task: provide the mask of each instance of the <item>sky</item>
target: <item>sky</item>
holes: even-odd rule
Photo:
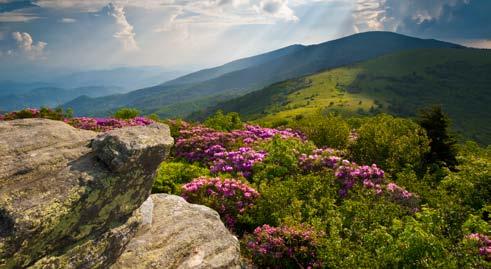
[[[375,30],[392,31],[417,37],[438,39],[481,48],[491,48],[491,0],[112,0],[40,0],[34,1],[0,0],[0,72],[38,72],[50,70],[68,70],[101,69],[123,66],[161,66],[170,70],[193,69],[216,66],[232,60],[273,50],[293,44],[315,44],[361,32]]]

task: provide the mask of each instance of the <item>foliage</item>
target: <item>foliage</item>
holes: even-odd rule
[[[456,146],[455,148],[456,140],[449,133],[450,122],[448,116],[443,113],[441,106],[433,106],[433,107],[421,110],[419,115],[418,124],[425,129],[429,139],[430,139],[430,151],[425,155],[425,164],[435,164],[453,169],[454,169],[457,164],[456,155]]]
[[[113,129],[126,127],[133,126],[144,126],[152,124],[153,122],[152,120],[142,117],[137,117],[126,120],[119,119],[113,118],[97,118],[79,117],[68,119],[63,120],[76,128],[87,130],[98,131],[106,132],[105,131],[113,130]]]
[[[349,123],[356,129],[352,134],[347,149],[318,147],[303,135],[291,129],[265,128],[246,124],[242,130],[219,131],[199,125],[180,122],[177,131],[175,157],[180,162],[166,167],[178,171],[175,177],[170,170],[168,181],[178,186],[195,177],[199,173],[238,178],[233,180],[216,178],[200,177],[182,186],[182,195],[191,202],[207,205],[217,210],[227,226],[241,239],[243,255],[261,268],[306,268],[314,266],[329,268],[489,268],[488,245],[486,240],[471,240],[471,234],[479,234],[479,238],[489,238],[491,231],[489,220],[490,206],[491,151],[474,143],[459,145],[458,164],[455,171],[442,167],[438,169],[423,169],[419,165],[429,147],[429,141],[421,127],[414,122],[385,115],[379,116],[359,118]]]
[[[261,268],[320,268],[322,264],[317,258],[317,240],[319,236],[313,229],[305,227],[290,227],[286,226],[278,227],[272,227],[266,224],[260,227],[257,227],[251,235],[246,236],[243,240],[246,250],[252,258],[255,264]]]
[[[3,115],[0,114],[0,120],[11,120],[29,118],[42,118],[56,120],[62,120],[65,118],[71,118],[73,114],[73,110],[67,109],[64,113],[63,109],[59,108],[53,109],[44,107],[40,109],[29,108],[18,111],[7,113]]]
[[[324,115],[319,112],[310,116],[305,116],[291,124],[292,128],[300,130],[312,141],[319,147],[345,148],[348,142],[348,138],[350,134],[350,130],[349,126],[343,118],[332,114]]]
[[[369,164],[376,163],[388,171],[393,172],[398,170],[407,166],[414,168],[419,167],[423,158],[428,151],[428,147],[429,141],[425,134],[424,130],[415,123],[409,120],[401,119],[386,115],[380,115],[366,120],[357,131],[357,138],[350,148],[351,155],[355,161]]]
[[[180,162],[163,162],[158,169],[157,172],[152,189],[152,193],[163,193],[180,194],[181,189],[181,185],[190,182],[195,178],[202,176],[208,175],[209,170],[196,165]]]
[[[117,119],[122,119],[126,120],[134,118],[140,115],[140,111],[134,108],[120,108],[114,113],[113,117]]]
[[[237,222],[237,218],[251,208],[259,195],[257,191],[246,184],[234,179],[227,179],[200,177],[183,186],[181,196],[191,203],[197,203],[205,205],[214,209],[220,214],[227,227],[234,230]]]
[[[229,131],[237,129],[241,129],[243,127],[243,123],[241,121],[239,114],[235,112],[231,112],[223,115],[223,111],[219,110],[212,116],[211,116],[204,121],[204,125],[210,128],[220,131]]]

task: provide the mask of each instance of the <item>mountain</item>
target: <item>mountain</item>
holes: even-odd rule
[[[22,83],[14,81],[6,80],[4,81],[0,81],[0,99],[4,96],[10,95],[21,94],[28,92],[33,89],[38,88],[49,87],[53,87],[55,86],[51,83],[47,82],[42,82]]]
[[[109,86],[118,87],[122,89],[121,93],[142,88],[156,85],[166,81],[174,79],[184,74],[182,71],[170,71],[160,67],[123,67],[119,68],[100,70],[93,70],[76,72],[51,79],[50,82],[58,87],[65,88],[73,88],[93,86]]]
[[[167,86],[170,85],[178,85],[201,82],[219,77],[228,73],[244,69],[266,63],[279,58],[299,51],[306,47],[302,45],[293,45],[267,53],[255,56],[236,60],[218,67],[206,69],[183,76],[165,83],[163,85]]]
[[[72,89],[65,89],[53,87],[42,87],[28,90],[17,88],[17,93],[12,93],[4,95],[0,95],[0,110],[6,111],[19,110],[28,107],[32,108],[45,106],[48,107],[56,107],[80,96],[86,96],[97,97],[114,94],[119,92],[123,89],[116,87],[83,87]]]
[[[51,77],[45,77],[45,81],[22,83],[14,81],[0,81],[0,110],[12,110],[21,109],[27,107],[52,106],[58,106],[82,96],[91,97],[99,97],[107,95],[120,94],[144,87],[152,86],[176,78],[184,73],[180,71],[169,71],[160,67],[123,67],[114,69],[79,71],[61,75],[55,71]]]
[[[459,45],[428,39],[420,39],[389,32],[367,32],[316,45],[304,46],[296,45],[253,57],[239,60],[216,68],[200,71],[157,86],[134,91],[127,94],[97,98],[85,98],[74,100],[64,105],[64,107],[72,107],[78,115],[100,115],[107,114],[119,107],[128,106],[138,108],[146,113],[156,113],[164,117],[186,116],[198,107],[203,107],[218,103],[216,97],[223,96],[236,97],[280,81],[310,74],[329,68],[337,67],[369,59],[390,53],[419,48],[463,48]],[[190,103],[195,105],[185,105]]]
[[[319,110],[354,115],[363,115],[384,112],[407,117],[413,117],[419,108],[434,104],[441,104],[453,121],[454,129],[464,136],[484,144],[491,144],[491,75],[491,51],[475,49],[417,49],[387,55],[352,65],[328,70],[308,76],[281,82],[238,98],[223,102],[206,110],[195,113],[190,117],[196,119],[203,118],[217,110],[232,111],[238,112],[246,119],[272,123],[299,118]]]

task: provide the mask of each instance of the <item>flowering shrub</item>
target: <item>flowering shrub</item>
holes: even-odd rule
[[[262,162],[266,155],[267,154],[263,151],[258,152],[248,147],[242,147],[235,151],[223,151],[214,153],[214,159],[213,164],[210,169],[212,173],[226,172],[229,173],[233,172],[238,173],[247,178],[251,176],[254,163]],[[220,150],[221,148],[217,149]]]
[[[473,233],[466,236],[466,239],[476,241],[477,245],[479,248],[479,255],[484,256],[487,260],[491,261],[491,240],[488,236],[481,234],[477,233]]]
[[[317,239],[319,235],[312,229],[303,227],[287,227],[289,226],[273,227],[266,224],[260,227],[257,227],[251,235],[246,236],[243,240],[245,247],[255,264],[261,268],[321,268],[321,263],[317,258]]]
[[[381,184],[384,179],[384,171],[379,168],[374,164],[371,166],[359,166],[344,159],[340,164],[341,164],[336,170],[335,175],[337,179],[341,186],[339,193],[341,197],[346,197],[350,189],[357,183],[363,184],[364,187],[371,189],[375,189],[376,193],[379,194],[382,192],[381,188]]]
[[[254,201],[259,197],[259,193],[254,189],[243,183],[234,179],[227,179],[200,177],[183,186],[181,196],[189,202],[205,205],[216,210],[220,215],[228,228],[233,230],[237,221],[237,218],[254,205]]]
[[[329,168],[331,169],[336,168],[340,161],[341,161],[341,157],[337,157],[341,155],[341,152],[337,150],[329,148],[325,148],[321,149],[315,149],[310,155],[304,154],[299,155],[299,165],[304,172],[308,172],[319,171],[325,168]]]
[[[104,118],[98,118],[82,117],[72,118],[71,115],[72,111],[68,110],[64,113],[62,109],[55,109],[45,108],[37,109],[29,108],[20,111],[12,112],[2,115],[0,115],[0,120],[12,120],[26,118],[43,118],[55,120],[62,120],[66,123],[76,128],[81,129],[97,131],[107,131],[118,128],[133,126],[144,126],[152,124],[153,121],[144,117],[136,117],[128,119]]]
[[[136,117],[131,119],[125,120],[113,118],[98,118],[80,117],[75,118],[67,119],[63,120],[69,124],[76,128],[80,129],[96,131],[100,131],[104,132],[118,128],[133,126],[144,126],[152,124],[153,122],[152,120],[142,117]]]
[[[212,129],[200,126],[193,126],[193,127],[181,129],[179,137],[176,139],[175,148],[175,153],[176,157],[183,158],[190,162],[193,162],[197,161],[207,163],[211,163],[215,157],[215,153],[222,152],[235,143],[235,137],[229,133],[216,131]]]
[[[385,187],[386,192],[392,200],[393,200],[398,203],[409,207],[415,210],[417,209],[418,204],[419,200],[417,196],[414,194],[397,185],[394,183],[388,183]]]
[[[43,108],[39,109],[33,108],[27,108],[19,111],[10,112],[3,115],[0,114],[0,120],[11,120],[29,118],[43,118],[55,120],[61,120],[65,117],[71,117],[72,112],[68,109],[65,113],[61,108],[55,110],[48,108]]]

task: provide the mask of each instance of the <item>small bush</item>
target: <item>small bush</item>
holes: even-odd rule
[[[414,168],[418,168],[429,149],[429,140],[426,135],[424,130],[417,124],[409,120],[397,118],[386,115],[380,115],[367,119],[357,130],[357,136],[355,141],[350,147],[350,151],[353,159],[360,163],[371,164],[375,163],[390,172],[400,171],[407,166]]]
[[[121,108],[114,113],[113,117],[119,119],[131,119],[136,117],[140,115],[140,111],[136,109],[132,108]]]
[[[254,205],[255,200],[259,197],[259,193],[254,189],[250,187],[246,184],[234,179],[227,179],[200,177],[183,186],[181,196],[191,203],[201,204],[209,207],[217,211],[228,228],[235,231],[238,218]]]
[[[305,227],[290,227],[286,226],[276,227],[272,227],[268,225],[264,225],[255,229],[253,234],[246,236],[243,240],[244,246],[255,264],[261,268],[314,268],[321,268],[321,263],[317,258],[317,240],[319,236],[313,229]]]
[[[312,141],[319,147],[325,147],[342,148],[346,147],[350,133],[350,129],[348,123],[343,119],[341,117],[330,114],[326,116],[319,112],[319,113],[310,116],[306,116],[292,123],[291,127],[301,131]]]
[[[238,113],[234,112],[233,112],[225,114],[220,110],[215,113],[215,114],[204,121],[204,125],[210,128],[220,131],[229,131],[239,129],[243,128],[243,124]]]
[[[178,162],[163,162],[158,169],[156,177],[153,185],[152,192],[155,193],[164,193],[179,194],[181,190],[181,185],[190,182],[195,178],[202,176],[208,175],[208,169],[203,168],[196,165],[186,163]]]

